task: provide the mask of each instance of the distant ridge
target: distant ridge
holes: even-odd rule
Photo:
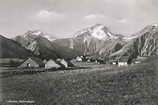
[[[51,41],[47,39],[43,33],[44,32],[36,31],[29,31],[27,32],[23,35],[21,35],[17,36],[13,39],[17,42],[22,46],[29,50],[34,54],[37,56],[38,56],[43,59],[56,59],[60,57],[60,55],[55,51],[55,47],[52,45]]]
[[[123,48],[116,52],[111,55],[113,57],[118,57],[125,56],[125,55],[130,57],[128,58],[136,58],[138,56],[149,56],[158,55],[158,25],[149,25],[147,26],[143,29],[137,33],[133,35],[137,37],[134,38],[126,44]]]
[[[0,36],[0,58],[27,58],[29,56],[33,56],[33,54],[28,50],[27,50],[15,41],[12,40],[5,37],[1,35]]]
[[[128,56],[130,59],[134,59],[138,56],[148,56],[157,55],[158,53],[158,25],[154,24],[155,25],[149,25],[140,31],[132,35],[128,36],[123,35],[119,34],[116,34],[112,32],[105,26],[101,24],[97,24],[79,31],[73,35],[75,36],[71,38],[57,39],[49,40],[48,37],[45,37],[44,33],[39,31],[29,31],[23,35],[15,37],[14,40],[20,44],[22,46],[34,53],[34,54],[39,56],[43,58],[50,58],[55,59],[60,58],[71,59],[77,56],[84,55],[86,56],[108,58],[119,58],[124,56]]]
[[[126,43],[124,39],[123,38],[124,36],[119,34],[115,34],[110,31],[107,27],[101,24],[97,24],[90,27],[84,29],[75,33],[74,37],[72,38],[63,39],[59,39],[55,40],[56,43],[67,48],[72,48],[73,51],[77,52],[77,55],[82,55],[99,56],[107,56],[112,53],[122,48],[122,46]],[[60,40],[64,40],[65,41],[60,41]]]

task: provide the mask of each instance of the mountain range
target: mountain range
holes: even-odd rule
[[[56,39],[57,38],[48,37],[48,35],[38,30],[39,31],[35,30],[37,31],[29,31],[27,32],[23,35],[16,36],[16,37],[12,39],[14,40],[20,44],[22,46],[26,48],[26,49],[31,51],[34,55],[38,56],[43,59],[49,59],[52,58],[50,59],[64,58],[64,59],[73,58],[71,57],[75,54],[74,53],[70,48],[66,48],[57,43],[54,43]]]
[[[86,55],[94,57],[100,57],[114,59],[119,59],[124,56],[127,56],[129,60],[130,59],[133,59],[138,57],[139,56],[150,56],[157,55],[158,53],[158,25],[149,25],[147,26],[143,29],[136,33],[129,36],[112,33],[108,28],[103,25],[99,24],[89,27],[78,32],[74,35],[75,37],[66,40],[69,40],[69,44],[67,43],[65,47],[70,47],[81,55]],[[65,43],[65,41],[63,44],[64,47]]]
[[[10,43],[15,46],[20,50],[16,50],[16,52],[23,54],[18,56],[22,56],[24,55],[28,56],[30,52],[34,55],[38,56],[43,59],[48,59],[50,58],[55,59],[60,58],[71,59],[77,56],[83,55],[87,56],[96,57],[100,57],[107,58],[105,57],[116,58],[120,58],[124,56],[127,56],[132,59],[137,57],[138,56],[148,56],[157,55],[158,53],[158,26],[156,25],[149,25],[145,27],[145,28],[138,32],[129,36],[114,33],[105,26],[101,24],[97,24],[90,27],[84,29],[75,33],[73,37],[72,38],[58,39],[54,37],[50,37],[50,35],[39,30],[31,31],[29,31],[12,39],[8,39],[2,36],[0,37],[3,44],[1,48],[9,51],[7,52],[9,53],[1,54],[1,57],[6,57],[15,56],[17,55],[11,54],[9,54],[15,51],[13,49],[9,47],[8,49],[4,48],[4,46],[10,45]]]

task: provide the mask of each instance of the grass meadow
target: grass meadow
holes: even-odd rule
[[[158,60],[155,58],[148,61],[138,65],[132,65],[128,67],[120,67],[108,65],[99,65],[91,63],[77,63],[75,64],[81,67],[87,67],[89,68],[81,69],[66,70],[54,71],[52,70],[44,72],[29,73],[21,74],[14,74],[7,76],[3,76],[3,72],[0,77],[1,83],[1,89],[0,93],[2,97],[1,105],[15,105],[7,102],[10,100],[32,100],[36,103],[27,105],[88,105],[158,105],[158,68],[157,64]],[[14,104],[17,105],[24,105],[22,104]]]

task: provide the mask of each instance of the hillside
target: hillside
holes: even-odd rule
[[[26,50],[26,49],[16,42],[10,39],[6,38],[1,35],[0,36],[0,58],[25,58],[30,56],[34,56],[33,55],[30,51]]]
[[[143,29],[137,33],[133,35],[136,36],[138,36],[128,42],[123,48],[116,52],[111,55],[111,56],[115,57],[128,56],[131,58],[134,58],[138,56],[150,56],[157,55],[158,53],[158,26],[154,25],[151,25],[147,26]]]
[[[52,42],[52,43],[55,48],[56,52],[58,52],[58,54],[60,54],[63,58],[67,59],[71,59],[79,55],[79,52],[75,50],[74,49],[73,42],[73,38],[66,38],[64,39],[57,39],[53,41]]]

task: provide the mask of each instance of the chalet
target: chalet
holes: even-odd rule
[[[139,56],[135,59],[134,59],[132,63],[134,64],[138,64],[144,61],[149,57],[146,56]]]
[[[137,64],[141,63],[141,61],[137,59],[134,59],[133,62],[133,64]]]
[[[82,58],[78,56],[76,58],[77,63],[78,62],[82,62]]]
[[[29,58],[25,60],[24,61],[20,66],[17,67],[19,68],[35,68],[44,67],[44,64],[42,60],[38,58],[32,57]]]
[[[47,69],[56,68],[60,68],[61,66],[53,60],[51,58],[50,60],[46,62],[45,67]]]
[[[65,61],[68,63],[68,67],[74,67],[76,66],[72,63],[73,62],[69,60]]]
[[[97,60],[93,57],[91,57],[89,58],[90,62],[95,62]]]
[[[67,68],[68,66],[68,62],[66,60],[62,59],[57,59],[57,64],[58,62],[61,66],[62,67]]]
[[[89,58],[87,61],[87,62],[91,62]]]
[[[97,60],[99,63],[100,64],[106,64],[106,62],[104,58],[99,57]]]
[[[98,60],[95,60],[95,63],[98,64],[99,64]]]
[[[118,65],[118,60],[112,60],[111,59],[110,64],[117,65]]]
[[[47,62],[46,58],[45,60],[44,58],[43,63],[46,64]]]
[[[128,56],[124,56],[119,59],[118,60],[118,66],[128,66],[128,62],[129,58]]]

